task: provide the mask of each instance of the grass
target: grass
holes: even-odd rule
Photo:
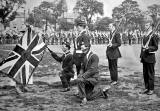
[[[1,77],[0,80],[1,87],[0,88],[0,99],[1,97],[0,106],[0,110],[3,111],[15,111],[13,110],[20,111],[60,111],[158,111],[160,108],[160,79],[159,74],[158,65],[156,65],[156,72],[157,76],[155,78],[155,94],[150,96],[138,93],[144,88],[141,64],[139,61],[139,54],[140,46],[136,45],[132,46],[122,46],[120,49],[123,57],[119,61],[119,69],[118,67],[119,75],[119,82],[117,86],[113,86],[109,91],[109,98],[105,99],[101,98],[90,101],[84,106],[79,106],[81,100],[72,95],[76,92],[76,85],[73,83],[71,91],[64,93],[58,91],[61,89],[61,84],[55,85],[55,79],[57,77],[57,73],[60,69],[60,64],[53,59],[47,51],[43,59],[37,68],[34,73],[34,84],[29,86],[29,92],[22,94],[18,95],[13,87],[3,87],[3,85],[5,77]],[[105,56],[105,52],[106,48],[103,44],[98,46],[92,46],[92,50],[99,56],[100,60],[99,66],[100,74],[105,78],[100,81],[102,87],[109,84],[110,78],[108,68],[107,60]],[[59,46],[49,46],[52,50],[58,53],[62,53]],[[5,49],[11,49],[14,47],[6,46],[1,46]],[[1,52],[0,53],[3,57],[7,57],[7,53]],[[159,64],[159,52],[158,50],[157,60],[157,64]]]

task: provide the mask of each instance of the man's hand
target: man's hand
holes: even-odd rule
[[[80,74],[81,76],[84,72],[81,68],[79,76]]]
[[[62,72],[61,71],[58,73],[60,78],[62,76]]]
[[[143,46],[142,49],[143,47],[143,51],[148,51],[149,47]]]
[[[111,47],[112,47],[112,43],[110,43],[106,46]]]
[[[82,77],[78,77],[77,80],[80,81],[84,81],[84,78]]]

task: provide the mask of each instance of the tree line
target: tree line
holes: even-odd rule
[[[81,17],[85,19],[90,30],[94,31],[95,30],[104,31],[108,30],[108,24],[113,21],[118,24],[121,20],[123,17],[123,22],[120,28],[121,31],[130,30],[137,30],[142,31],[144,30],[144,26],[145,20],[147,15],[151,16],[154,23],[152,24],[156,24],[159,20],[160,12],[160,4],[155,4],[148,6],[146,11],[142,11],[139,6],[138,2],[133,0],[126,0],[122,2],[119,6],[113,8],[112,12],[112,17],[105,17],[98,19],[95,21],[92,20],[97,16],[103,16],[104,14],[104,8],[103,10],[104,5],[103,3],[96,0],[77,0],[77,1],[74,8],[73,7],[73,12],[78,13],[78,14],[77,18]],[[53,2],[49,2],[45,1],[41,2],[39,6],[35,7],[34,8],[29,14],[28,18],[26,19],[26,23],[31,24],[36,27],[42,28],[42,26],[46,26],[46,31],[47,29],[47,24],[51,24],[55,30],[63,30],[67,31],[74,28],[74,24],[73,22],[69,22],[64,18],[64,14],[68,9],[67,5],[66,0],[54,0]],[[26,0],[0,0],[1,1],[0,10],[0,22],[5,26],[6,26],[12,21],[16,18],[17,12],[22,6],[26,4]]]

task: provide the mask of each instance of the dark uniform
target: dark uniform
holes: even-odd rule
[[[137,32],[138,44],[142,43],[141,42],[141,37],[140,32]]]
[[[128,41],[127,34],[125,33],[122,34],[122,39],[124,44],[127,44],[127,39]]]
[[[76,49],[74,49],[74,55],[73,53],[74,58],[74,62],[76,66],[77,74],[77,76],[80,72],[81,67],[81,63],[83,59],[83,57],[82,53],[79,53],[77,52],[81,50],[81,46],[84,44],[90,44],[90,40],[89,35],[88,37],[85,29],[84,31],[80,33],[81,34],[77,37],[76,44]],[[77,26],[86,26],[86,25],[85,21],[80,20],[78,21],[77,22]]]
[[[75,77],[74,76],[73,65],[73,56],[70,52],[66,54],[63,54],[61,57],[57,56],[57,54],[50,50],[48,51],[50,51],[53,58],[59,62],[63,63],[62,64],[62,69],[60,78],[63,86],[63,88],[68,88],[70,86],[70,82],[71,78]]]
[[[132,43],[133,36],[129,30],[128,36],[129,44],[130,46]]]
[[[111,79],[111,81],[117,81],[118,79],[118,70],[117,66],[118,58],[122,57],[121,56],[121,54],[119,48],[121,45],[121,41],[120,34],[118,33],[116,33],[113,38],[111,42],[112,42],[112,46],[111,47],[107,47],[106,54],[106,55],[108,59],[109,68]],[[110,35],[110,38],[112,38],[112,35]]]
[[[154,79],[155,71],[154,67],[156,62],[155,53],[152,52],[159,50],[158,49],[158,39],[157,35],[153,34],[151,38],[148,46],[149,48],[145,50],[142,47],[140,56],[141,60],[141,61],[143,64],[143,75],[144,79],[145,87],[147,90],[154,90]],[[142,43],[143,41],[143,45],[145,45],[147,42],[149,38],[149,36],[145,37],[144,36]]]
[[[76,44],[77,42],[77,50],[81,50],[81,47],[82,45],[90,43],[90,39],[88,35],[87,36],[86,31],[84,31],[78,36],[77,40]]]
[[[78,82],[79,96],[80,94],[82,98],[87,98],[87,100],[91,100],[101,96],[104,96],[103,93],[102,89],[99,86],[98,88],[99,84],[98,86],[99,80],[99,72],[98,68],[99,58],[96,54],[94,54],[91,52],[89,52],[88,58],[87,55],[85,57],[82,63],[82,67],[83,73],[79,73],[81,74],[77,77],[81,77],[84,79],[80,81],[81,80],[77,79],[78,81],[76,82]]]

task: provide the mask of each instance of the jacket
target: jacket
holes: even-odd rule
[[[107,47],[106,51],[106,55],[108,59],[116,59],[121,57],[121,54],[119,48],[121,45],[121,37],[119,33],[116,33],[113,38],[111,42],[112,42],[112,46],[111,47]],[[111,34],[110,39],[112,36]]]

